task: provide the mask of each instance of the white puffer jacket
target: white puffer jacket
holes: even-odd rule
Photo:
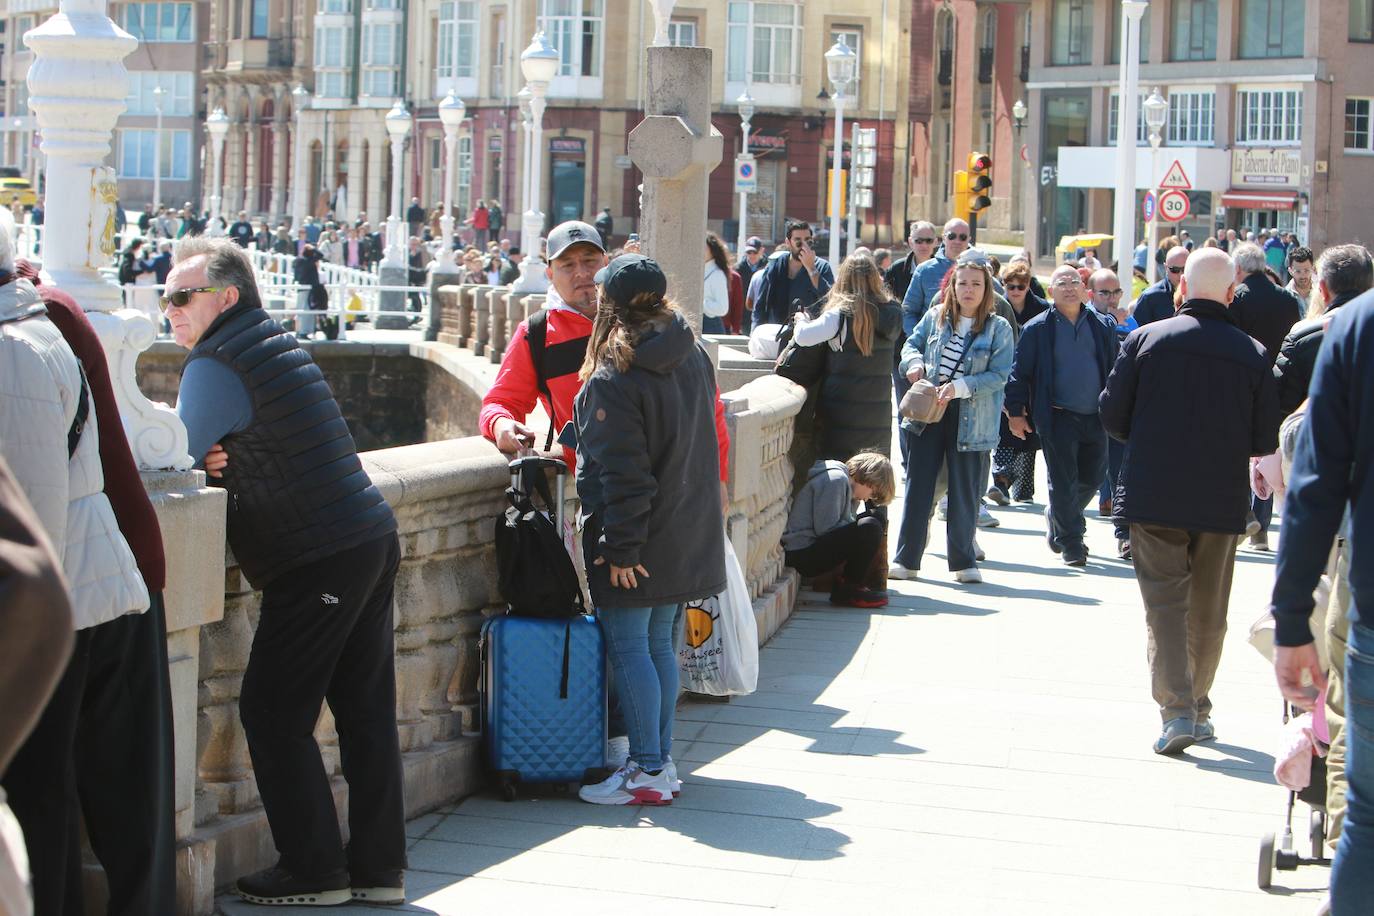
[[[118,526],[104,487],[94,403],[90,404],[87,421],[74,456],[67,460],[67,434],[76,415],[82,385],[78,362],[46,311],[33,285],[20,279],[0,286],[0,449],[40,517],[59,557],[71,592],[76,630],[85,629],[149,607],[149,597],[134,557]]]

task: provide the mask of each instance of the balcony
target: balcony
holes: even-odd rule
[[[994,63],[994,49],[991,47],[984,47],[979,49],[978,77],[979,82],[985,84],[992,82]]]
[[[952,81],[953,50],[940,50],[938,53],[938,60],[937,81],[940,86],[949,86]]]
[[[227,53],[225,69],[232,72],[281,68],[288,68],[294,65],[294,52],[292,40],[273,37],[272,39],[241,39],[231,40],[225,43]]]

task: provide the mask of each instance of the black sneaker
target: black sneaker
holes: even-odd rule
[[[1083,547],[1075,548],[1064,548],[1063,559],[1065,564],[1071,567],[1085,567],[1087,562],[1087,552]]]
[[[1057,554],[1061,554],[1064,549],[1059,539],[1054,532],[1054,525],[1050,508],[1047,505],[1044,511],[1044,516],[1046,524],[1046,538],[1047,544],[1051,551]]]
[[[400,868],[371,874],[362,874],[355,876],[352,882],[351,895],[353,900],[375,904],[398,905],[405,903],[404,872]]]
[[[274,866],[237,880],[237,891],[242,898],[253,903],[272,906],[331,906],[350,902],[352,898],[348,873],[342,870],[318,879],[299,878],[283,868]]]

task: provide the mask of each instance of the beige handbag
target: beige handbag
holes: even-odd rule
[[[942,402],[938,396],[938,387],[924,378],[914,383],[901,400],[899,411],[902,417],[925,424],[937,423],[943,418],[948,402]]]

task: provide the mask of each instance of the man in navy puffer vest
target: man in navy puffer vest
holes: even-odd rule
[[[280,859],[276,866],[238,880],[239,893],[257,903],[404,902],[405,851],[402,770],[396,722],[392,602],[400,551],[393,512],[360,464],[356,446],[329,386],[308,353],[264,311],[247,254],[229,239],[187,237],[178,244],[163,304],[177,343],[189,350],[176,406],[188,430],[191,456],[228,492],[228,541],[247,580],[263,592],[259,621],[240,694],[240,712],[260,793]],[[313,735],[322,700],[327,700],[337,723],[344,775],[350,786],[350,846],[343,847],[331,791]]]

